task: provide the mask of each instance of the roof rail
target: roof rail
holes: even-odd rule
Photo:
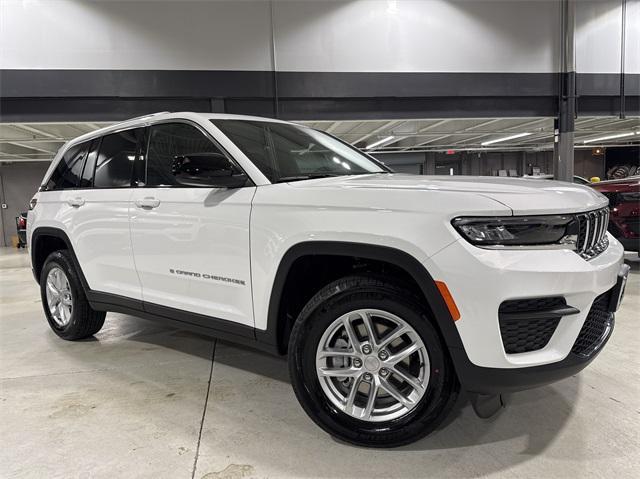
[[[153,113],[125,120],[123,121],[127,122],[131,121],[144,119],[153,117],[159,115],[163,114],[170,113],[169,111],[163,111],[159,112]]]

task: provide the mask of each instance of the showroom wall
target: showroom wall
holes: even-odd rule
[[[9,164],[0,163],[0,202],[7,207],[1,209],[0,234],[0,246],[12,246],[12,236],[16,235],[15,217],[20,213],[28,210],[29,203],[50,164],[45,162],[17,162]]]
[[[246,1],[184,2],[41,0],[3,0],[0,67],[4,69],[229,70],[269,70],[273,69],[272,28],[275,40],[277,69],[283,71],[338,72],[515,72],[546,73],[559,71],[559,19],[560,5],[558,1],[522,0],[516,1],[476,0],[320,1]],[[578,71],[589,73],[619,73],[620,58],[610,53],[620,51],[621,0],[582,0],[577,2],[576,55]],[[640,1],[628,0],[627,5],[627,42],[630,48],[638,48],[640,40]],[[640,55],[630,50],[626,58],[625,71],[640,74]]]
[[[556,55],[559,32],[556,19],[559,11],[558,2],[416,1],[392,2],[369,1],[347,2],[273,2],[273,27],[278,71],[352,72],[356,71],[515,72],[554,72],[558,66]],[[5,0],[3,4],[2,68],[35,69],[82,69],[247,70],[272,70],[270,3],[265,1],[205,2],[161,2],[152,7],[149,2],[94,2],[37,0],[33,1]]]
[[[65,118],[119,119],[160,109],[220,111],[273,115],[291,119],[311,119],[427,117],[556,116],[560,39],[559,0],[473,1],[417,0],[361,1],[117,2],[99,2],[31,0],[3,0],[0,7],[0,63],[3,118],[15,120]],[[577,1],[576,55],[578,72],[579,112],[617,115],[620,80],[621,0]],[[625,69],[629,109],[640,109],[640,0],[627,0]]]

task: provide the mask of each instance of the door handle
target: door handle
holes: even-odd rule
[[[85,201],[83,198],[77,197],[76,198],[72,198],[67,200],[68,205],[76,208],[81,206],[84,205]]]
[[[140,208],[146,209],[150,209],[157,208],[160,204],[160,200],[157,199],[152,197],[144,197],[146,198],[136,200],[135,205]]]

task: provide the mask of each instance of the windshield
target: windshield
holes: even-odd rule
[[[389,172],[383,166],[354,148],[329,135],[310,128],[296,125],[273,122],[234,120],[212,120],[212,123],[222,131],[261,171],[272,183],[293,181],[324,177]]]

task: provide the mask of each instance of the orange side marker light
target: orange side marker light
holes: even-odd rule
[[[461,316],[457,306],[447,286],[444,282],[440,281],[435,281],[437,287],[454,321],[457,321]]]

